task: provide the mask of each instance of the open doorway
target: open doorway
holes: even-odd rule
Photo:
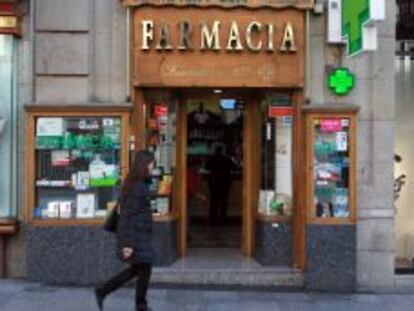
[[[187,122],[187,244],[189,248],[241,248],[242,238],[243,196],[243,142],[244,104],[243,99],[217,95],[199,99],[190,99],[186,100]]]

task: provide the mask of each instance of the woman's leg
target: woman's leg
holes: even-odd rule
[[[141,263],[143,264],[136,265],[136,276],[138,277],[136,285],[136,304],[137,310],[141,311],[142,310],[147,310],[147,293],[150,280],[152,271],[152,265],[148,263]]]
[[[131,265],[130,267],[122,271],[116,275],[100,286],[97,287],[98,291],[100,295],[105,296],[109,294],[117,289],[136,276],[136,267],[135,265]]]

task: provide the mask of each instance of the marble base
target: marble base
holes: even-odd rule
[[[307,259],[306,282],[306,288],[312,290],[337,291],[352,292],[356,290],[356,225],[308,225],[307,230]]]
[[[116,257],[116,242],[114,234],[106,232],[100,227],[85,226],[51,227],[37,227],[29,226],[27,233],[27,274],[28,280],[55,285],[92,285],[101,282],[126,266]],[[156,254],[155,266],[167,266],[172,264],[178,259],[176,222],[154,223],[154,250]]]
[[[292,266],[292,236],[290,223],[281,223],[276,226],[269,222],[257,221],[256,230],[256,245],[255,260],[265,266]]]

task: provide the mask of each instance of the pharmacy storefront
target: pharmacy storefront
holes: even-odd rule
[[[134,150],[149,149],[155,154],[156,165],[152,175],[151,202],[154,215],[154,244],[158,266],[169,267],[200,250],[226,249],[252,259],[261,267],[284,267],[298,271],[306,277],[301,287],[351,290],[355,288],[356,268],[356,106],[306,105],[304,92],[307,48],[307,11],[313,7],[313,1],[306,0],[263,6],[256,1],[245,1],[236,5],[212,1],[201,1],[195,5],[154,3],[129,0],[123,3],[128,7],[131,26],[130,45],[132,50],[130,64],[132,104],[105,106],[93,105],[76,106],[30,105],[26,106],[27,124],[26,150],[27,182],[26,215],[28,223],[27,269],[29,279],[56,284],[90,284],[102,279],[121,266],[114,255],[114,237],[101,229],[102,221],[116,201],[122,178],[127,174]]]

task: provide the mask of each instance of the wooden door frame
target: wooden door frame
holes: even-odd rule
[[[261,94],[258,92],[251,92],[245,99],[243,138],[243,203],[243,218],[242,251],[245,256],[250,257],[254,257],[255,245],[255,237],[257,213],[257,208],[258,196],[260,188],[260,151],[260,139],[257,138],[260,131],[260,110]]]
[[[304,178],[306,170],[306,144],[305,125],[302,110],[304,99],[304,95],[303,90],[294,90],[292,94],[293,113],[294,123],[292,136],[293,138],[293,163],[292,167],[293,173],[293,216],[291,220],[292,232],[292,267],[299,269],[304,269],[306,265],[306,182],[306,178]]]
[[[177,187],[178,191],[178,199],[177,197],[179,219],[178,226],[178,248],[180,257],[185,257],[187,250],[187,215],[188,211],[187,204],[187,98],[181,94],[178,98],[177,123],[177,136],[176,140],[177,144],[177,176],[180,176],[177,181],[178,183]]]

